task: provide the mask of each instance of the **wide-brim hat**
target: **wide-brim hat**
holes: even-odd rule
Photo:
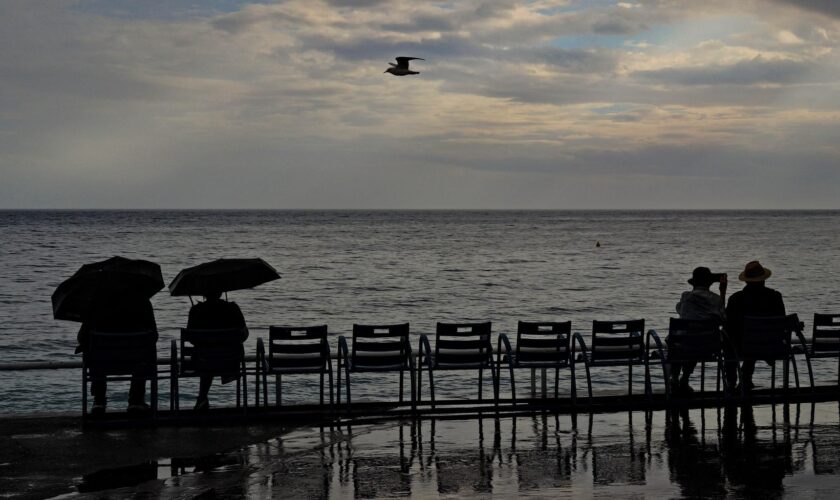
[[[758,261],[752,261],[746,264],[744,271],[739,274],[739,280],[745,282],[759,282],[764,281],[769,278],[772,274],[771,270],[762,266]]]

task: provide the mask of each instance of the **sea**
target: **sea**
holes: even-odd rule
[[[61,211],[0,211],[0,364],[81,360],[74,352],[79,323],[53,320],[50,296],[58,285],[84,264],[117,255],[158,262],[167,285],[181,269],[222,257],[261,257],[277,269],[283,278],[252,289],[231,292],[227,297],[241,306],[250,331],[245,352],[254,354],[257,338],[267,338],[269,325],[328,325],[334,351],[340,335],[349,335],[354,323],[376,324],[409,322],[416,350],[420,334],[434,334],[436,322],[492,321],[494,334],[515,335],[517,321],[572,321],[572,328],[588,337],[593,320],[645,319],[646,326],[663,336],[693,268],[701,265],[729,275],[729,295],[742,287],[737,277],[747,261],[757,260],[774,272],[767,285],[782,292],[788,312],[800,314],[809,337],[813,313],[840,313],[840,211],[509,211],[201,210]],[[0,414],[75,412],[81,408],[81,369],[0,371]],[[191,299],[170,296],[165,288],[152,299],[159,331],[158,354],[164,359],[186,323]],[[360,373],[353,376],[353,400],[393,399],[397,393],[395,376]],[[477,377],[471,371],[436,374],[436,395],[440,399],[475,395]],[[284,377],[284,403],[316,401],[315,378]],[[593,370],[596,391],[626,390],[627,368]],[[217,384],[211,390],[211,406],[232,404],[233,384]],[[817,380],[836,380],[837,360],[815,362]],[[126,387],[117,383],[109,387],[109,406],[124,407]],[[181,392],[184,406],[194,399],[194,381],[183,381]],[[169,381],[161,381],[161,405],[168,401]],[[770,373],[761,366],[754,379],[760,386]],[[561,392],[569,392],[568,374],[561,373]],[[633,376],[640,391],[643,370]],[[661,383],[661,374],[654,369],[654,383]],[[492,394],[485,374],[485,396]],[[253,380],[248,381],[253,400]]]

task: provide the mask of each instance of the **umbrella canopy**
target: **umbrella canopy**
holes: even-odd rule
[[[52,295],[53,314],[55,319],[75,321],[84,321],[95,300],[105,294],[136,294],[148,299],[154,295],[164,287],[160,265],[149,261],[116,256],[106,260],[84,265],[69,278],[60,284]]]
[[[201,295],[251,288],[281,278],[273,267],[260,258],[252,259],[219,259],[182,270],[169,285],[170,294],[174,296]]]

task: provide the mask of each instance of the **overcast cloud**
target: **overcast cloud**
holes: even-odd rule
[[[584,1],[571,0],[428,2],[408,0],[247,2],[231,0],[185,1],[6,0],[0,6],[0,208],[840,208],[840,11],[836,2],[794,0],[692,1],[688,0]],[[400,55],[426,58],[415,63],[420,75],[400,78],[383,73],[389,61]]]

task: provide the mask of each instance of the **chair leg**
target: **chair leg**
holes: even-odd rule
[[[319,399],[319,403],[322,407],[324,403],[324,372],[322,371],[321,370],[319,380],[320,378],[320,383],[319,388],[320,386]]]
[[[88,388],[87,380],[88,378],[83,367],[82,386],[83,391],[82,394],[82,414],[83,420],[87,416],[88,410],[88,396],[87,392]],[[840,368],[837,372],[840,373]]]
[[[417,388],[415,385],[415,374],[413,369],[409,368],[410,385],[411,385],[410,389],[411,393],[411,403],[412,411],[416,411],[416,396],[417,396],[416,392]]]
[[[331,361],[328,361],[327,367],[329,386],[329,391],[330,409],[333,413],[335,409],[334,402],[334,393],[333,376],[332,365]]]
[[[591,406],[592,402],[592,386],[591,381],[590,368],[587,362],[584,363],[586,374],[587,379],[588,393],[589,403]]]
[[[261,386],[260,386],[262,379],[261,374],[261,370],[258,363],[257,368],[255,372],[255,386],[254,384],[255,392],[255,407],[259,409],[261,401],[260,402],[262,392],[261,391]]]
[[[511,388],[511,394],[513,405],[516,406],[516,394],[514,374],[514,369],[512,363],[509,363],[510,384]]]
[[[433,370],[431,366],[429,366],[428,372],[429,378],[430,390],[431,406],[434,411],[435,405],[435,392],[434,387]]]
[[[341,403],[342,383],[342,368],[343,368],[340,356],[337,362],[337,366],[336,395],[336,405],[340,407]]]
[[[399,376],[399,403],[403,403],[404,397],[403,398],[404,390],[404,372],[401,368]]]
[[[423,366],[418,362],[416,380],[416,404],[420,404],[422,399],[422,394],[421,390],[422,380]],[[840,372],[840,365],[837,370]]]
[[[248,403],[247,375],[245,363],[243,360],[242,373],[242,378],[243,400],[243,413],[247,415]]]
[[[155,372],[152,377],[151,382],[151,397],[151,401],[152,419],[157,419],[158,401],[158,385],[157,368],[155,368]]]
[[[483,369],[479,367],[478,372],[478,401],[480,402],[482,401],[483,377]]]
[[[263,405],[267,408],[269,403],[267,393],[268,393],[267,386],[267,375],[265,371],[263,371],[262,374],[262,381],[263,401]]]
[[[282,375],[277,374],[275,378],[275,386],[276,406],[279,408],[282,404]]]
[[[238,410],[241,406],[241,380],[238,378],[236,382],[236,407]]]
[[[633,390],[633,384],[632,386],[633,378],[633,364],[629,362],[628,367],[628,393],[631,397],[632,396]]]
[[[701,362],[701,377],[700,392],[703,393],[705,392],[705,362]]]
[[[776,367],[776,364],[774,360],[771,364],[771,390],[775,390]]]
[[[813,394],[815,390],[814,387],[814,383],[812,366],[810,358],[806,349],[805,354],[805,358],[809,376],[809,381],[811,386],[811,390],[812,394]]]
[[[555,379],[554,396],[555,401],[559,396],[559,377],[560,369],[556,367],[555,372]]]
[[[345,365],[346,384],[347,400],[347,411],[348,415],[352,416],[352,405],[351,392],[350,375],[349,366]]]

